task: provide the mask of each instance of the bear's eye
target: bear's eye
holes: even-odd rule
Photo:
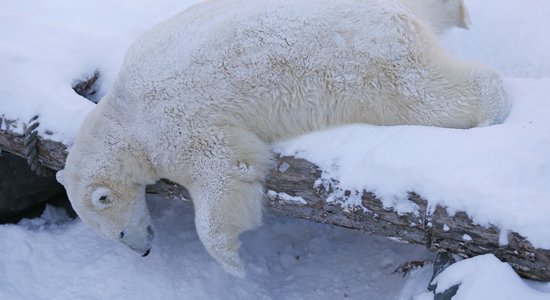
[[[110,205],[112,197],[111,198],[112,194],[110,190],[106,188],[100,187],[95,190],[91,195],[91,201],[94,206],[99,209],[103,209],[108,207]]]
[[[107,196],[105,195],[103,195],[99,197],[98,202],[102,204],[108,204],[110,202]]]

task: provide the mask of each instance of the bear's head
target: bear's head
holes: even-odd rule
[[[117,240],[125,244],[133,250],[144,256],[148,255],[151,247],[154,235],[151,220],[145,199],[145,183],[135,174],[143,171],[140,164],[134,165],[127,158],[133,156],[133,151],[129,147],[124,136],[109,124],[109,120],[104,118],[96,107],[87,117],[77,135],[66,161],[65,169],[57,172],[57,179],[65,188],[72,206],[84,223],[101,235],[108,239]]]

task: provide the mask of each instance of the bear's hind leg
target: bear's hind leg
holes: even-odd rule
[[[193,156],[193,166],[191,171],[192,183],[189,189],[194,203],[196,228],[201,241],[209,253],[230,273],[237,276],[245,276],[245,270],[238,253],[240,244],[238,236],[244,231],[258,227],[261,223],[262,205],[264,194],[263,182],[271,162],[269,147],[254,135],[242,129],[230,129],[226,128],[198,142],[198,151]]]

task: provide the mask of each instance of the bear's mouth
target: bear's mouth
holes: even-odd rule
[[[145,237],[141,234],[132,234],[132,232],[126,232],[124,231],[120,233],[120,241],[126,245],[131,249],[139,254],[143,257],[149,256],[151,250],[151,246],[154,239],[154,232],[151,226],[147,226]]]
[[[151,251],[151,247],[150,246],[146,247],[136,247],[132,245],[125,243],[129,248],[140,255],[140,256],[145,257],[149,255]]]

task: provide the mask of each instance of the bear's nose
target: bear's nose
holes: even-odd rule
[[[147,257],[145,256],[149,255],[150,251],[150,249],[146,250],[146,252],[141,256],[143,257]]]
[[[119,238],[122,239],[123,239],[125,234],[124,233],[122,230],[119,235]]]

